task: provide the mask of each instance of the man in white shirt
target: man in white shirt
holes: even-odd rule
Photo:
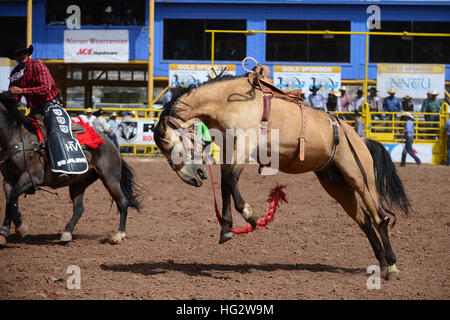
[[[93,128],[93,123],[96,118],[97,117],[93,115],[93,109],[91,108],[87,108],[85,112],[87,114],[83,114],[81,115],[80,116],[83,121],[89,123]]]
[[[119,126],[120,123],[117,120],[117,114],[118,113],[114,112],[110,115],[109,121],[107,123],[109,130],[108,136],[114,143],[119,150],[120,150],[120,144],[119,144],[117,135]]]
[[[360,89],[358,89],[357,94],[357,96],[353,98],[351,105],[352,110],[349,111],[360,111],[362,110],[362,106],[365,101],[365,99],[363,95],[363,91]]]

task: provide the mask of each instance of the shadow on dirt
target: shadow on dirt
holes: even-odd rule
[[[214,276],[211,272],[237,272],[243,274],[249,273],[253,270],[257,271],[272,272],[281,270],[284,271],[304,271],[317,272],[334,273],[357,274],[365,274],[365,270],[360,268],[352,268],[338,267],[320,264],[239,264],[235,265],[223,264],[209,264],[187,263],[178,263],[170,261],[166,262],[143,263],[127,264],[115,264],[111,265],[101,264],[101,269],[105,271],[138,273],[144,275],[155,275],[169,272],[171,271],[182,272],[190,276],[201,276],[224,279],[229,279],[229,277],[221,275]]]
[[[59,241],[61,234],[57,233],[58,234],[48,234],[28,235],[24,240],[15,234],[11,235],[8,239],[8,243],[14,244],[18,244],[22,243],[28,245],[65,245],[68,243],[62,243]],[[99,235],[95,235],[89,234],[83,235],[83,234],[73,235],[72,241],[81,240],[99,240],[105,236]]]

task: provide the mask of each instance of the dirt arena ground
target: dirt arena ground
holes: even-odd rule
[[[449,204],[450,180],[450,168],[445,166],[430,166],[397,168],[413,204],[413,214],[407,218],[400,216],[391,236],[402,279],[392,282],[382,281],[380,290],[368,290],[366,284],[368,278],[367,267],[377,263],[369,244],[362,232],[334,200],[325,193],[313,174],[295,175],[258,176],[256,165],[249,166],[242,175],[240,188],[244,196],[259,216],[263,216],[268,208],[266,199],[271,188],[278,183],[286,185],[288,204],[282,204],[269,228],[246,235],[237,236],[226,244],[218,245],[219,227],[214,214],[211,182],[207,179],[201,189],[185,185],[161,158],[152,159],[126,158],[137,174],[138,181],[146,190],[143,200],[144,208],[140,213],[133,211],[129,212],[127,236],[123,244],[114,246],[100,242],[106,235],[118,229],[119,217],[115,209],[110,210],[110,198],[100,181],[89,188],[85,197],[85,212],[75,230],[73,242],[62,247],[58,241],[61,232],[72,215],[72,207],[67,188],[58,190],[59,197],[46,194],[54,203],[50,203],[38,194],[19,199],[25,222],[30,225],[31,234],[24,242],[12,236],[6,248],[0,251],[2,270],[0,277],[0,291],[4,299],[262,299],[450,299],[450,208]],[[67,268],[77,264],[81,273],[81,289],[68,290],[66,286]],[[235,226],[243,226],[244,222],[239,213],[233,212]],[[0,197],[1,218],[3,222],[5,202],[3,193]],[[219,166],[212,170],[219,181]],[[219,194],[221,185],[216,182]]]

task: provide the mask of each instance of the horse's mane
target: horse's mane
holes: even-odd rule
[[[23,125],[29,132],[35,133],[36,129],[33,123],[26,117],[22,113],[19,109],[19,104],[13,95],[6,93],[0,93],[0,103],[4,106],[6,110],[2,110],[0,107],[0,112],[3,111],[6,119],[4,119],[12,124]]]
[[[162,117],[169,116],[176,116],[176,112],[173,107],[180,97],[184,95],[188,95],[195,89],[211,84],[224,81],[228,81],[233,80],[239,78],[247,77],[247,74],[240,76],[236,76],[228,74],[224,74],[225,70],[216,76],[217,77],[212,78],[208,76],[208,80],[197,86],[195,85],[191,85],[187,87],[183,86],[178,86],[171,88],[172,96],[171,100],[164,105],[164,108],[161,114]]]

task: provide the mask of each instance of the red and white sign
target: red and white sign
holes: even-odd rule
[[[64,30],[64,61],[67,63],[89,63],[93,62],[110,63],[127,63],[129,60],[129,34],[128,30]]]

